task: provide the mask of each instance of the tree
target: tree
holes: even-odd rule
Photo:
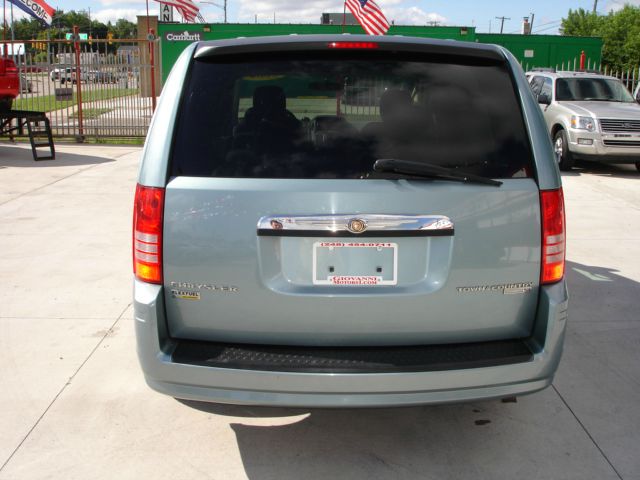
[[[125,19],[118,19],[115,25],[111,30],[114,34],[114,38],[124,39],[135,38],[137,37],[137,26],[136,24]]]
[[[567,17],[562,20],[561,30],[564,35],[573,36],[599,36],[601,33],[601,28],[604,21],[605,17],[599,16],[594,12],[590,12],[581,8],[577,10],[569,10]]]
[[[564,35],[581,36],[600,36],[603,40],[603,64],[614,69],[625,69],[637,67],[640,62],[640,7],[627,5],[618,11],[612,11],[607,15],[601,16],[583,9],[569,10],[567,18],[563,19],[561,30]]]
[[[606,64],[613,68],[622,69],[637,67],[640,62],[640,8],[627,5],[616,13],[610,12],[603,26],[601,32],[604,41],[603,56]]]

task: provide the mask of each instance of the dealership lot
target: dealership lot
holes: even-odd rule
[[[455,405],[393,409],[343,410],[266,409],[181,402],[152,392],[144,383],[135,354],[131,300],[131,208],[140,147],[61,145],[56,161],[33,163],[28,147],[1,144],[0,149],[0,383],[0,479],[63,478],[281,479],[286,478],[467,478],[640,479],[640,312],[640,175],[633,166],[584,165],[563,176],[568,219],[568,274],[571,297],[570,322],[564,358],[552,388],[511,402],[492,401]]]

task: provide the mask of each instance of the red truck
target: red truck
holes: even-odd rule
[[[10,110],[13,100],[18,96],[20,88],[20,83],[18,71],[15,62],[11,59],[4,57],[0,57],[0,111],[5,111]]]

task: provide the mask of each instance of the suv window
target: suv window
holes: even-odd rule
[[[524,177],[531,173],[531,153],[520,108],[510,74],[504,65],[476,59],[458,63],[445,63],[443,59],[412,55],[372,53],[368,54],[308,53],[303,56],[290,54],[195,59],[186,87],[173,145],[171,175],[258,178],[390,178],[398,175],[373,173],[372,166],[377,158],[397,158],[458,168],[462,171],[495,178]]]
[[[536,98],[539,96],[542,90],[542,87],[544,83],[544,77],[539,76],[535,76],[531,81],[530,85],[533,92]]]
[[[550,99],[552,99],[553,83],[552,79],[548,77],[544,77],[544,82],[541,89],[541,95],[546,95]]]
[[[613,79],[599,78],[564,78],[556,80],[556,99],[559,101],[609,101],[630,103],[634,101],[633,98],[621,82]]]

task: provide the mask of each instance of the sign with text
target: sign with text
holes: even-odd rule
[[[54,9],[43,0],[9,0],[9,1],[28,14],[34,17],[47,26],[51,26],[54,13]]]
[[[76,40],[83,41],[87,41],[88,39],[88,34],[86,33],[79,33],[79,38]],[[72,33],[66,33],[65,35],[65,39],[70,41],[73,40],[74,40],[74,34]]]
[[[169,32],[165,32],[164,37],[165,40],[171,42],[194,42],[202,40],[202,36],[200,32],[191,32],[187,30],[183,31],[179,31],[175,32],[173,31]]]
[[[163,23],[168,23],[173,22],[173,8],[171,5],[164,3],[160,3],[160,19],[159,21]]]

